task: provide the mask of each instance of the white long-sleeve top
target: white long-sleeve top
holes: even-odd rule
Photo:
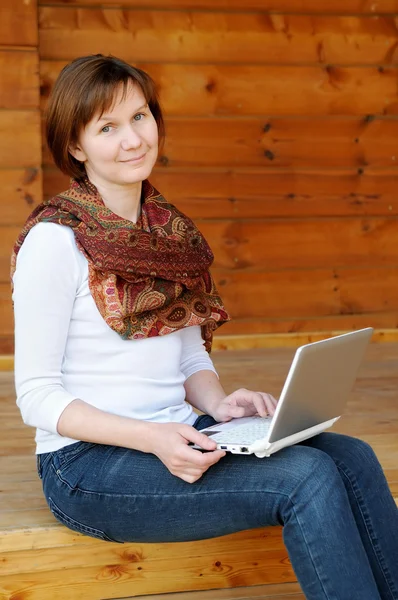
[[[15,321],[15,381],[18,405],[25,423],[36,428],[36,450],[37,454],[53,451],[77,441],[57,434],[57,423],[63,411],[73,400],[78,398],[106,412],[136,419],[160,422],[178,422],[192,424],[197,417],[185,399],[184,381],[199,370],[215,370],[212,362],[204,347],[199,327],[188,327],[167,335],[138,340],[124,340],[104,322],[90,293],[88,282],[88,262],[76,245],[73,232],[70,228],[50,223],[40,223],[31,229],[18,254],[13,293]]]

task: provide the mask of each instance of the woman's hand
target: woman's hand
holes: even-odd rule
[[[216,450],[216,443],[190,425],[174,423],[168,423],[162,424],[156,423],[152,423],[151,442],[151,452],[159,458],[171,473],[189,483],[193,483],[198,480],[209,467],[215,464],[225,455],[224,451]],[[188,446],[189,442],[193,442],[205,450],[210,452],[203,453]]]
[[[272,395],[262,392],[255,392],[243,388],[237,390],[220,401],[212,411],[211,415],[216,421],[223,422],[229,421],[233,418],[238,418],[258,415],[262,417],[272,416],[276,410],[277,401]]]

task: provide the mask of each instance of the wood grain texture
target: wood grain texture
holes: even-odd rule
[[[15,225],[22,225],[27,217],[33,209],[35,205],[41,201],[42,193],[42,176],[41,169],[37,167],[23,169],[1,169],[0,174],[2,193],[2,199],[0,203],[0,222],[2,226]]]
[[[360,217],[373,216],[393,216],[398,214],[398,205],[394,190],[397,175],[378,173],[360,175],[356,172],[343,171],[318,173],[279,171],[262,172],[228,171],[188,170],[180,171],[158,168],[151,175],[151,181],[168,200],[193,219],[226,219],[281,218],[356,216]],[[44,197],[48,198],[68,188],[68,178],[55,169],[46,168],[44,174]]]
[[[384,313],[395,314],[394,327],[398,314],[398,303],[395,290],[396,266],[388,268],[336,268],[330,269],[294,270],[249,272],[213,269],[213,273],[217,287],[226,305],[234,319],[311,319],[317,317],[348,315],[353,319],[362,315]],[[313,327],[309,331],[318,329]]]
[[[9,278],[9,281],[4,283],[0,283],[0,329],[2,338],[0,338],[0,352],[5,352],[4,346],[8,337],[12,339],[14,334],[14,326],[12,305],[11,296],[11,283]],[[1,348],[1,344],[3,344],[3,348]]]
[[[398,114],[397,68],[316,66],[283,66],[229,65],[165,64],[138,62],[137,66],[148,72],[158,84],[163,107],[167,116],[173,115],[194,116],[229,115],[333,115]],[[42,106],[57,76],[67,62],[42,60],[40,66],[42,86]]]
[[[394,269],[398,261],[398,248],[395,240],[398,235],[398,221],[396,217],[388,218],[353,218],[342,219],[329,218],[315,221],[310,219],[238,220],[197,221],[198,227],[209,243],[215,255],[214,268],[240,272],[248,272],[256,279],[260,271],[278,272],[287,269],[305,272],[315,269],[328,269],[335,270],[351,267],[362,268],[388,267]],[[11,226],[1,228],[0,255],[0,281],[4,281],[8,277],[9,257],[20,228]],[[385,279],[388,271],[380,271]]]
[[[257,200],[269,203],[270,216],[299,216],[312,214],[315,216],[335,214],[333,207],[322,204],[322,199],[341,197],[337,202],[337,214],[363,214],[364,211],[381,210],[385,215],[396,209],[396,202],[389,203],[396,195],[398,169],[304,169],[296,170],[284,169],[238,168],[234,169],[218,168],[156,168],[151,175],[151,182],[169,201],[179,206],[179,202],[183,202],[221,199],[226,200],[233,206],[236,200]],[[49,197],[67,189],[70,179],[55,168],[47,167],[44,171],[44,196]],[[278,211],[277,196],[285,196],[284,208]],[[320,212],[310,213],[318,204],[320,198]],[[386,203],[384,197],[388,198]]]
[[[158,168],[182,167],[187,168],[210,167],[239,168],[243,167],[284,168],[341,168],[392,167],[398,164],[398,155],[396,141],[398,134],[398,121],[394,118],[373,119],[329,116],[331,117],[275,117],[266,119],[238,117],[210,118],[169,117],[166,122],[166,141],[158,161]],[[46,144],[43,148],[43,165],[48,166],[55,166]]]
[[[245,12],[240,12],[189,12],[129,10],[125,8],[111,8],[105,9],[44,6],[39,9],[40,55],[45,60],[69,60],[81,55],[91,54],[93,47],[98,52],[114,55],[133,62],[141,61],[165,63],[216,63],[289,64],[316,63],[348,65],[396,64],[398,59],[396,48],[396,28],[394,17],[350,17],[315,15],[291,15]]]
[[[15,50],[11,48],[5,50],[3,46],[0,50],[0,109],[37,109],[39,106],[39,66],[38,55],[34,48],[27,50],[21,49]]]
[[[37,46],[38,42],[37,11],[37,2],[34,0],[2,0],[0,10],[0,45],[21,46]]]
[[[396,143],[398,132],[398,121],[393,118],[377,119],[335,117],[317,117],[288,118],[276,117],[265,119],[237,118],[207,118],[197,119],[170,117],[166,123],[166,142],[159,158],[159,163],[167,167],[251,167],[316,168],[385,167],[398,165],[398,155]]]
[[[380,218],[371,218],[325,219],[319,220],[301,219],[226,221],[197,221],[198,227],[209,242],[215,254],[214,267],[218,268],[267,270],[317,268],[327,267],[334,268],[353,266],[367,266],[396,265],[398,261],[398,249],[395,241],[398,234],[398,220],[393,217],[384,219]]]
[[[272,318],[264,317],[234,319],[215,332],[215,337],[223,338],[216,347],[223,350],[228,344],[227,337],[238,335],[245,339],[244,344],[239,348],[246,349],[290,345],[289,338],[299,333],[303,340],[309,339],[315,331],[324,335],[334,331],[345,332],[371,326],[377,327],[378,334],[380,341],[398,341],[398,311],[383,311],[383,312],[355,314],[341,314],[318,317],[314,316],[296,317],[298,316]],[[262,335],[261,345],[251,336]]]
[[[320,5],[319,0],[275,0],[247,0],[244,5],[246,10],[258,10],[264,12],[288,12],[310,14],[321,12],[327,14],[368,14],[372,15],[379,14],[391,14],[398,13],[398,0],[334,0],[333,3],[325,2]],[[122,0],[104,0],[101,4],[105,6],[121,6],[141,8],[186,9],[192,10],[199,9],[215,10],[214,0]],[[217,0],[216,11],[222,10],[229,11],[242,10],[242,0]],[[97,0],[52,0],[51,5],[75,4],[89,6],[98,4]]]
[[[2,169],[7,168],[28,168],[32,169],[41,167],[41,136],[40,113],[38,109],[28,111],[4,110],[0,112],[0,162]]]
[[[304,596],[300,591],[300,586],[295,583],[285,583],[283,584],[271,584],[264,586],[256,586],[243,588],[224,590],[217,590],[171,594],[167,595],[167,600],[305,600]],[[140,597],[136,596],[122,599],[120,598],[115,600],[164,600],[164,597],[159,595],[148,595],[150,596]]]

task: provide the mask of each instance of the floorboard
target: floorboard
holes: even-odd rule
[[[283,584],[247,587],[224,590],[211,590],[196,592],[142,596],[114,599],[117,600],[305,600],[305,596],[301,593],[300,586],[296,583],[287,583]]]

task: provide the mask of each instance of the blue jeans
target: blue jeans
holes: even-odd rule
[[[38,456],[38,468],[49,507],[57,519],[72,530],[109,541],[124,542],[164,542],[194,540],[220,536],[241,530],[283,524],[283,538],[296,575],[307,600],[398,600],[398,511],[377,458],[369,445],[358,439],[332,433],[324,433],[302,443],[282,450],[269,458],[259,459],[254,456],[228,455],[210,469],[195,484],[189,484],[171,474],[156,456],[124,448],[79,442],[58,451]],[[204,414],[196,420],[195,426],[198,430],[215,422]]]

